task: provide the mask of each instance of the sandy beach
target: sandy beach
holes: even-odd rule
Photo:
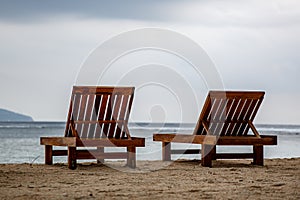
[[[198,161],[179,161],[168,163],[164,163],[160,161],[138,161],[138,167],[135,172],[141,173],[130,173],[128,168],[124,166],[124,162],[112,162],[107,165],[92,163],[86,163],[80,164],[76,170],[69,170],[65,164],[55,164],[51,166],[40,164],[0,164],[0,199],[153,199],[157,198],[164,199],[246,199],[250,198],[255,199],[300,199],[300,158],[294,158],[290,159],[266,159],[264,167],[249,165],[250,160],[224,160],[214,161],[213,168],[205,168],[200,166]]]

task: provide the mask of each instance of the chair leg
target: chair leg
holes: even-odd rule
[[[201,165],[205,167],[212,167],[212,163],[213,151],[212,151],[214,147],[212,145],[208,145],[202,144],[201,153]]]
[[[212,150],[212,160],[216,160],[217,159],[216,154],[216,146],[214,146],[214,148]]]
[[[45,164],[52,165],[53,163],[53,150],[51,145],[45,145]]]
[[[76,147],[68,147],[68,168],[71,169],[75,169],[77,168],[76,155]]]
[[[162,160],[165,161],[171,161],[171,143],[169,142],[162,142]]]
[[[131,147],[127,147],[127,166],[131,168],[135,168],[136,166],[136,147],[135,147],[129,146]]]
[[[263,150],[263,145],[253,145],[253,163],[254,165],[258,165],[262,166],[264,165]]]
[[[104,153],[104,147],[97,147],[98,152],[103,153]],[[104,159],[97,159],[97,163],[99,164],[100,163],[104,163]]]

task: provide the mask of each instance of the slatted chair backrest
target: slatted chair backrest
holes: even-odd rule
[[[127,125],[134,95],[134,87],[108,87],[86,86],[74,86],[73,89],[70,104],[67,122],[66,125],[65,134],[66,138],[71,136],[81,138],[103,138],[130,139],[130,136]]]
[[[203,135],[210,134],[208,135],[229,136],[243,136],[248,135],[249,129],[254,126],[251,125],[261,104],[265,93],[260,91],[218,91],[210,91],[207,97],[194,131],[194,135]],[[258,135],[258,132],[253,134]]]

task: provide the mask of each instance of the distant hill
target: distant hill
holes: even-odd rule
[[[0,122],[4,122],[19,121],[17,122],[23,121],[21,122],[33,121],[32,117],[25,115],[17,113],[3,109],[0,108]]]

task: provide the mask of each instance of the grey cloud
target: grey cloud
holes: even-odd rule
[[[265,27],[292,26],[296,24],[300,25],[300,2],[291,0],[283,1],[262,1],[258,0],[250,1],[226,0],[228,1],[214,0],[207,1],[187,0],[129,0],[125,1],[117,0],[91,0],[87,1],[81,0],[66,0],[62,1],[56,0],[47,1],[33,0],[6,0],[0,2],[0,21],[6,21],[18,23],[33,22],[37,22],[45,20],[55,20],[65,17],[95,19],[114,19],[150,21],[162,21],[196,25],[199,26],[207,26],[220,27],[224,26],[235,27],[241,26],[248,27]]]
[[[0,2],[0,20],[19,22],[34,21],[48,19],[56,15],[68,15],[85,18],[105,18],[128,19],[151,20],[159,20],[167,17],[167,14],[161,11],[167,12],[169,6],[180,1],[177,0],[172,1],[164,0],[156,0],[152,1],[142,0],[135,0],[122,1],[118,0],[102,1],[91,0],[87,1],[79,0],[66,0],[62,1],[54,0],[49,1],[31,0],[21,1],[23,0],[8,0]]]

